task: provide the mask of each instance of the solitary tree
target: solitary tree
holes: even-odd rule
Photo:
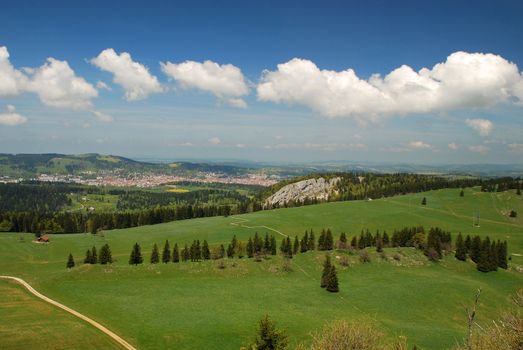
[[[328,273],[326,281],[326,290],[330,292],[338,292],[339,290],[338,280],[336,270],[334,265],[331,265],[331,266]]]
[[[137,244],[139,243],[135,243],[132,250],[129,261],[129,264],[134,265],[142,264],[143,262],[143,258],[141,254],[141,247]]]
[[[151,264],[155,264],[159,263],[159,253],[158,248],[156,242],[153,247],[153,249],[151,255],[150,262]]]
[[[72,254],[70,253],[68,257],[68,260],[66,266],[68,269],[72,268],[76,265],[75,264]]]
[[[516,195],[521,195],[521,189],[519,186],[516,192]]]
[[[464,191],[462,188],[460,192],[460,197],[464,197]]]
[[[248,346],[248,350],[283,350],[287,348],[288,342],[288,337],[284,331],[276,328],[276,323],[269,319],[268,315],[265,315],[260,321],[258,326],[257,335],[253,343]]]
[[[171,256],[170,245],[168,241],[169,240],[166,240],[163,251],[162,256],[162,262],[165,263],[169,263],[171,260]]]
[[[330,257],[328,254],[325,256],[325,260],[323,264],[323,269],[321,278],[320,285],[321,288],[325,288],[327,286],[330,270],[331,266],[332,266]]]
[[[421,200],[421,205],[426,205],[427,203],[426,197],[423,197],[422,202]]]
[[[462,235],[460,232],[457,237],[455,245],[456,245],[455,257],[459,260],[464,261],[466,261],[467,256],[467,252],[464,241],[463,240]]]

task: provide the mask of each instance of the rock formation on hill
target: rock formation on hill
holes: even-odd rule
[[[283,206],[287,203],[292,202],[303,202],[306,198],[311,199],[315,199],[319,201],[327,201],[332,194],[337,194],[335,189],[336,185],[341,179],[338,177],[327,180],[322,177],[315,179],[309,179],[290,184],[285,186],[265,200],[265,206]]]

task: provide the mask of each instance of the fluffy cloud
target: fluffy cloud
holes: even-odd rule
[[[213,145],[218,145],[222,142],[221,141],[218,137],[215,137],[208,139],[208,142]]]
[[[27,87],[28,91],[36,93],[44,104],[55,107],[77,109],[85,109],[92,106],[91,98],[92,99],[98,96],[97,90],[89,83],[85,81],[82,77],[78,77],[66,61],[62,61],[52,58],[48,58],[46,63],[39,68],[28,70],[31,74],[30,80]]]
[[[112,48],[108,48],[100,53],[97,57],[93,58],[90,62],[102,70],[109,72],[113,74],[113,82],[121,86],[125,92],[125,98],[129,101],[141,100],[153,93],[161,93],[163,89],[156,76],[151,75],[147,67],[142,64],[132,60],[131,54],[124,52],[118,55]]]
[[[267,145],[263,147],[266,149],[272,149],[281,150],[279,149],[288,150],[309,150],[332,151],[353,149],[365,149],[368,147],[364,144],[360,143],[352,144],[328,143],[324,144],[318,143],[282,143],[274,145]]]
[[[412,149],[431,149],[432,147],[433,146],[422,141],[413,141],[409,143],[408,144],[407,146]]]
[[[488,136],[491,132],[493,128],[493,124],[491,121],[484,119],[465,119],[465,124],[470,127],[477,132],[478,132],[479,135],[484,136]]]
[[[6,47],[2,46],[0,49],[0,97],[17,95],[24,91],[27,80],[26,76],[20,71],[15,69],[11,64],[9,60],[10,55]]]
[[[417,72],[405,64],[383,77],[376,73],[367,80],[359,78],[352,68],[343,71],[321,70],[311,61],[297,58],[278,65],[276,71],[265,71],[257,88],[258,100],[303,105],[328,117],[352,117],[364,122],[368,120],[376,120],[386,115],[438,112],[456,109],[481,108],[516,99],[523,103],[523,78],[516,65],[497,55],[477,53],[455,52],[449,56],[445,62],[436,65],[431,69],[423,68]]]
[[[2,113],[0,113],[0,125],[10,126],[14,126],[26,123],[27,122],[27,118],[17,113],[16,114],[16,110],[15,106],[11,105],[7,105],[6,108],[6,112]]]
[[[247,81],[239,68],[230,64],[225,64],[221,65],[208,60],[202,63],[193,61],[188,61],[178,64],[169,62],[161,63],[161,69],[168,77],[175,80],[184,88],[195,88],[211,93],[221,100],[229,104],[234,107],[243,108],[247,106],[245,101],[238,97],[248,95],[249,89]]]
[[[112,91],[112,88],[109,86],[103,81],[99,81],[101,80],[97,81],[96,86],[97,89],[102,90]]]
[[[453,142],[448,144],[448,148],[452,150],[456,150],[459,149],[459,145]]]
[[[507,145],[510,151],[515,152],[523,152],[523,144],[519,143],[512,143]]]
[[[472,152],[483,154],[483,155],[489,152],[490,148],[482,145],[473,145],[468,147],[469,151]]]
[[[111,115],[101,112],[102,111],[93,110],[92,112],[99,121],[108,123],[114,121],[113,117]]]

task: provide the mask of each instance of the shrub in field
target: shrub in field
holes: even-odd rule
[[[361,250],[359,254],[359,258],[361,263],[370,263],[371,261],[371,259],[369,253],[365,250]]]

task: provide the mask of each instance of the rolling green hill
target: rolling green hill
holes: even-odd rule
[[[517,271],[523,264],[523,218],[508,218],[508,209],[523,213],[523,199],[513,191],[486,193],[475,188],[465,190],[465,197],[459,197],[459,190],[441,190],[369,201],[338,202],[294,208],[263,211],[238,216],[195,219],[130,229],[107,231],[101,236],[82,234],[52,235],[49,245],[32,244],[30,234],[0,233],[0,273],[22,277],[43,293],[95,319],[141,349],[237,349],[252,338],[256,321],[267,313],[289,332],[292,345],[308,341],[310,332],[320,329],[326,322],[337,319],[369,320],[390,337],[407,336],[410,344],[426,349],[449,348],[464,337],[467,328],[464,306],[470,305],[477,287],[483,290],[478,311],[478,323],[483,324],[497,317],[502,310],[510,305],[509,295],[523,286],[523,274]],[[472,262],[458,262],[451,254],[438,263],[429,262],[424,255],[412,248],[385,248],[388,258],[382,260],[371,248],[371,264],[360,264],[357,255],[350,255],[351,266],[337,265],[341,293],[331,294],[318,287],[324,253],[314,252],[299,254],[292,259],[292,272],[282,272],[280,256],[258,262],[249,259],[226,259],[226,269],[219,269],[214,262],[149,265],[149,254],[154,243],[162,247],[165,240],[182,245],[195,239],[208,240],[211,246],[228,243],[234,234],[244,241],[255,232],[275,234],[279,242],[284,235],[299,235],[311,228],[317,233],[323,228],[331,228],[336,238],[342,230],[350,237],[365,228],[387,230],[415,225],[438,226],[453,233],[474,234],[508,241],[510,257],[509,269],[485,274],[477,271]],[[80,263],[86,250],[94,245],[100,248],[105,242],[109,244],[117,261],[110,266],[80,264],[69,272],[64,266],[70,251]],[[15,308],[21,316],[12,318],[9,330],[13,335],[40,319],[21,312],[26,306],[18,303]],[[130,267],[127,262],[134,241],[141,244],[146,264]],[[480,227],[472,227],[472,214],[480,211]],[[333,251],[334,261],[347,251]],[[0,337],[0,348],[6,347],[6,337]],[[427,206],[419,205],[423,197],[427,197]],[[70,337],[83,337],[85,333],[81,332]],[[397,254],[400,260],[391,258]]]

